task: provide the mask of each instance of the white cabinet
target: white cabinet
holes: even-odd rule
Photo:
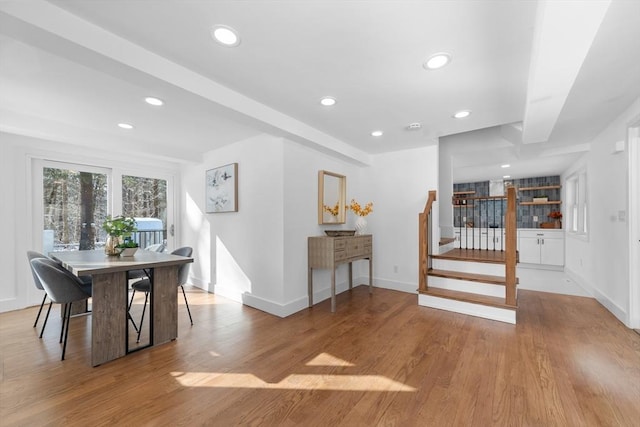
[[[477,249],[504,250],[503,242],[504,240],[504,229],[500,228],[484,228],[480,229],[474,228],[463,228],[461,229],[455,229],[454,233],[455,241],[455,247],[465,249]]]
[[[518,231],[518,239],[519,263],[538,264],[560,266],[564,265],[564,234],[562,230],[554,230],[536,229],[526,230],[522,229]]]

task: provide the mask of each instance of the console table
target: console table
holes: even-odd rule
[[[359,236],[342,236],[338,237],[320,236],[308,237],[308,285],[309,307],[313,306],[313,279],[312,274],[314,268],[327,268],[331,269],[331,311],[335,312],[336,303],[335,292],[336,287],[335,278],[336,267],[341,264],[349,263],[349,289],[351,289],[353,284],[352,269],[352,262],[361,259],[369,259],[369,292],[372,293],[372,264],[373,260],[372,251],[372,235],[361,235]]]

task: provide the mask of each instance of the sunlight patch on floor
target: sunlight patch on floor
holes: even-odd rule
[[[172,374],[179,383],[185,387],[239,388],[290,390],[322,390],[345,391],[415,392],[417,389],[379,375],[326,375],[304,374],[293,374],[276,383],[269,383],[252,374],[244,373],[187,372],[173,372]]]
[[[351,363],[331,355],[327,353],[321,353],[308,362],[307,361],[306,366],[356,366]]]

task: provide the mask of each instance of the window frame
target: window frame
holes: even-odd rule
[[[566,207],[565,211],[566,217],[565,226],[567,234],[573,236],[588,240],[589,234],[589,221],[590,217],[589,213],[588,194],[588,177],[586,169],[580,169],[567,177],[565,181],[565,193]]]
[[[111,215],[119,215],[122,211],[122,176],[126,175],[167,180],[167,203],[172,205],[167,210],[167,246],[171,248],[180,240],[177,232],[171,233],[171,229],[177,231],[178,227],[176,227],[178,203],[175,194],[175,175],[168,171],[158,171],[151,168],[119,166],[107,164],[98,164],[85,158],[70,158],[66,161],[53,156],[27,155],[31,171],[30,175],[31,181],[27,183],[32,196],[31,210],[27,214],[31,216],[32,232],[28,238],[32,243],[31,247],[39,251],[43,250],[42,230],[44,229],[43,188],[43,169],[47,167],[72,169],[95,173],[106,173],[108,189],[107,208]]]

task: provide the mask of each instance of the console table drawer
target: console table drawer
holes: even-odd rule
[[[336,239],[334,246],[335,251],[336,250],[345,249],[347,246],[347,240],[343,239]]]
[[[347,242],[346,255],[348,258],[355,257],[363,256],[367,255],[371,253],[371,245],[366,245],[362,239]]]
[[[336,250],[334,253],[334,260],[337,262],[347,259],[347,251],[345,250]]]

